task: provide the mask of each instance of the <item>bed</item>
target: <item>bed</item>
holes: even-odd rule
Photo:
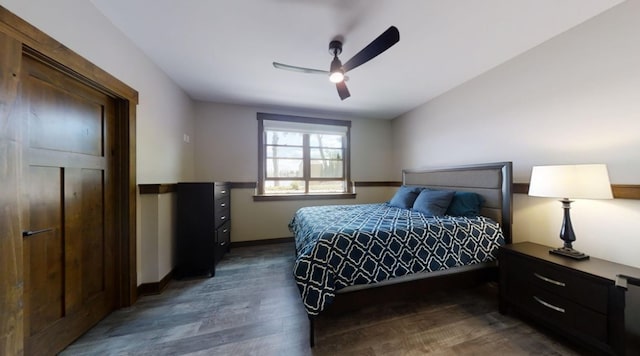
[[[511,242],[512,162],[493,163],[422,170],[404,170],[402,186],[399,190],[423,192],[429,195],[446,193],[450,202],[454,190],[456,198],[459,194],[478,196],[482,201],[481,208],[473,213],[460,216],[453,212],[441,210],[436,206],[437,216],[432,215],[431,207],[423,211],[415,205],[410,209],[397,202],[398,193],[391,202],[356,205],[333,205],[302,208],[297,211],[290,224],[296,242],[296,260],[294,266],[294,276],[310,321],[310,345],[314,345],[314,318],[322,313],[350,309],[354,306],[388,300],[389,296],[418,295],[426,291],[453,286],[463,286],[496,278],[496,261],[498,246]]]

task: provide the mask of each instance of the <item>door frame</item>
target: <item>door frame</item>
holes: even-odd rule
[[[0,124],[6,132],[0,133],[0,155],[0,163],[5,162],[5,170],[0,169],[0,177],[5,185],[1,188],[7,190],[0,195],[0,207],[9,208],[0,211],[0,246],[0,260],[5,260],[0,265],[0,300],[5,300],[6,304],[0,303],[3,318],[0,322],[0,353],[23,354],[23,318],[22,304],[24,291],[21,225],[22,217],[26,208],[18,193],[20,189],[20,150],[21,132],[12,129],[20,119],[11,109],[18,99],[21,57],[26,53],[39,59],[58,70],[105,93],[116,100],[116,160],[117,178],[115,183],[116,197],[116,218],[114,229],[117,241],[116,280],[117,298],[115,307],[125,307],[133,304],[137,298],[136,219],[137,188],[136,183],[136,107],[138,103],[138,92],[119,80],[4,8],[0,6],[0,82]]]

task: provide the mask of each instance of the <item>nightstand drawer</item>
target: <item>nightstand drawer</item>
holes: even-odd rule
[[[572,271],[554,267],[552,265],[526,257],[517,257],[514,255],[509,258],[517,258],[523,260],[517,262],[520,267],[516,270],[510,270],[509,272],[514,278],[548,291],[561,297],[563,297],[581,305],[603,314],[607,314],[608,294],[608,286],[594,278],[586,278]]]
[[[607,316],[584,307],[565,298],[549,291],[534,284],[513,281],[509,287],[508,296],[511,301],[535,316],[563,329],[574,330],[606,343],[608,339],[607,330]]]

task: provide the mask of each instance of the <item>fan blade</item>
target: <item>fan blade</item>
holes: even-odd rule
[[[302,67],[300,67],[289,65],[277,62],[273,62],[273,66],[278,69],[293,71],[295,72],[309,74],[320,74],[328,76],[329,76],[331,72],[322,70]],[[349,77],[345,75],[344,77],[344,81],[348,81]]]
[[[345,63],[343,67],[344,72],[351,70],[371,60],[391,47],[399,41],[399,30],[394,26],[392,26],[384,32],[363,49]]]
[[[273,62],[273,66],[278,69],[288,70],[291,71],[303,73],[313,74],[317,74],[330,75],[329,71],[309,68],[294,66],[276,62]]]
[[[350,94],[345,82],[343,80],[342,82],[336,83],[336,87],[341,100],[345,100],[346,98],[350,97]]]

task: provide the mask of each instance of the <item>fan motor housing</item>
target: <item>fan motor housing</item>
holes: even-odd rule
[[[330,42],[329,47],[329,53],[332,55],[336,56],[342,53],[342,42],[337,40],[334,40]]]

